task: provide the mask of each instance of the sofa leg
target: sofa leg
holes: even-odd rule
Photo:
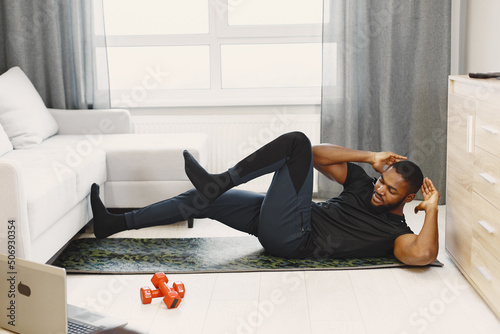
[[[194,226],[194,218],[190,218],[187,220],[188,224],[188,228],[193,228]]]

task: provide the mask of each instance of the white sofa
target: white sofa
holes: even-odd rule
[[[187,148],[205,167],[207,163],[208,140],[205,135],[134,134],[128,110],[67,110],[47,109],[31,83],[19,68],[12,68],[0,77],[0,253],[9,254],[39,262],[46,262],[92,219],[88,197],[91,184],[95,182],[101,185],[101,196],[108,208],[138,208],[178,194],[192,187],[184,172],[182,151]]]

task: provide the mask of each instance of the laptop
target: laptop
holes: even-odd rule
[[[9,257],[0,253],[0,327],[17,333],[28,334],[50,333],[55,334],[88,333],[93,333],[109,329],[127,326],[127,322],[106,316],[102,314],[67,304],[66,295],[66,273],[65,269],[49,265],[37,263],[18,258]],[[73,331],[74,327],[82,328],[82,331]]]

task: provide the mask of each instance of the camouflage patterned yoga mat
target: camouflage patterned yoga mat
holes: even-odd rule
[[[73,240],[59,257],[54,261],[53,265],[65,268],[68,273],[117,274],[142,274],[159,272],[172,273],[192,273],[237,272],[292,270],[329,270],[382,268],[401,267],[405,265],[393,258],[337,259],[305,259],[299,260],[276,257],[266,253],[256,238],[250,236],[246,237],[190,238],[147,239],[117,238],[100,239],[88,238]],[[442,266],[441,262],[437,261],[431,266]]]

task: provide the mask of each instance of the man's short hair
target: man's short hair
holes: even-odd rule
[[[405,180],[408,185],[409,189],[408,194],[416,194],[422,186],[424,177],[422,172],[419,166],[410,161],[404,160],[395,163],[390,166],[391,168],[395,168],[396,172],[402,176]]]

